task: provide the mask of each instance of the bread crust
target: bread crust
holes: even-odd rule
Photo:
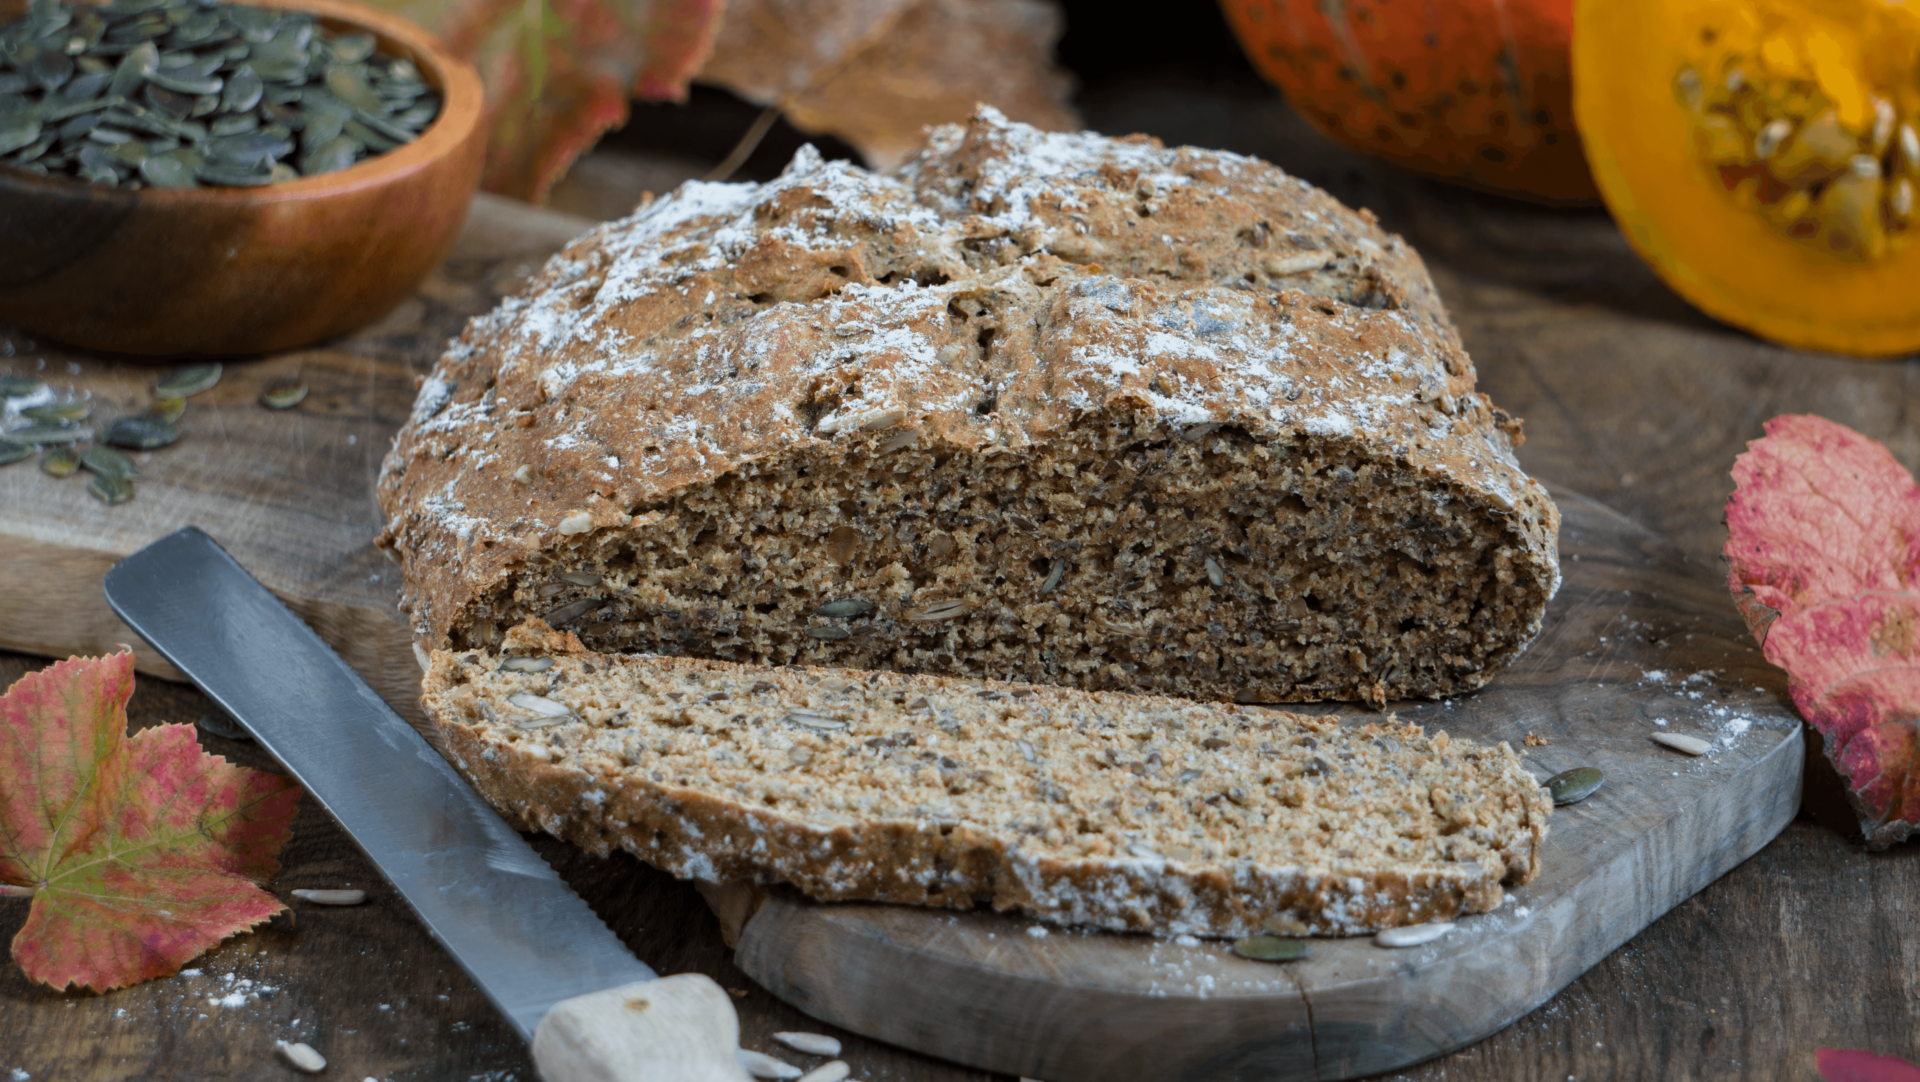
[[[378,490],[390,543],[405,562],[406,602],[418,639],[430,650],[482,641],[473,630],[531,567],[561,562],[604,538],[672,527],[689,492],[712,495],[779,469],[863,468],[903,436],[929,457],[1015,455],[1040,473],[1073,426],[1093,424],[1197,440],[1212,430],[1240,450],[1274,448],[1391,471],[1444,506],[1471,509],[1490,554],[1483,572],[1505,607],[1472,651],[1441,645],[1422,671],[1359,659],[1332,677],[1212,670],[1204,682],[1137,684],[1190,696],[1271,700],[1453,694],[1479,685],[1537,634],[1541,610],[1558,585],[1556,508],[1512,456],[1519,425],[1473,391],[1473,370],[1416,254],[1400,239],[1277,167],[1223,152],[1162,148],[1155,140],[1038,133],[983,110],[970,125],[936,130],[925,153],[892,175],[875,175],[804,152],[780,179],[764,186],[695,184],[570,244],[522,294],[474,321],[435,367],[384,466]],[[1123,665],[1081,676],[1041,673],[1036,661],[1027,678],[1101,687],[1129,687]],[[858,584],[874,591],[897,588],[899,565],[875,566]],[[641,648],[704,653],[698,642],[658,639]],[[831,657],[832,642],[801,643],[791,658]]]
[[[961,908],[982,904],[1055,923],[1170,934],[1237,936],[1276,926],[1295,934],[1348,935],[1492,910],[1503,899],[1502,881],[1524,883],[1536,873],[1550,808],[1541,788],[1507,747],[1483,748],[1395,727],[1348,731],[1332,720],[1142,696],[802,667],[766,670],[698,659],[600,656],[534,621],[506,636],[509,656],[554,660],[532,686],[560,685],[551,695],[580,705],[564,723],[512,715],[500,701],[516,679],[493,671],[500,657],[436,652],[425,682],[425,703],[455,764],[493,804],[514,819],[602,855],[617,847],[684,879],[786,883],[822,900],[863,900]],[[1386,822],[1406,831],[1404,813],[1342,823],[1361,855],[1301,865],[1116,853],[1072,859],[1005,825],[966,813],[848,817],[811,801],[759,807],[740,792],[677,776],[717,757],[714,749],[785,738],[778,725],[747,732],[685,716],[651,728],[631,681],[657,688],[753,679],[762,674],[780,702],[798,704],[821,682],[858,683],[863,698],[930,696],[938,702],[1019,692],[1035,714],[1042,706],[1141,727],[1162,713],[1216,725],[1263,718],[1262,747],[1300,740],[1335,762],[1391,731],[1398,739],[1391,754],[1359,761],[1353,787],[1384,783],[1387,768],[1420,778],[1414,803],[1460,846],[1458,860],[1384,860],[1364,849],[1365,836]],[[720,734],[667,756],[620,762],[619,741],[700,732],[704,727]],[[858,723],[831,741],[816,741],[823,764],[830,755],[854,755],[859,773],[882,769]],[[633,705],[636,717],[618,717],[588,704],[602,700]],[[1202,737],[1196,728],[1185,750],[1193,752]],[[1011,760],[1009,739],[994,750]]]

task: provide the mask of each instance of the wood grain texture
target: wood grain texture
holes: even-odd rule
[[[1237,959],[1222,942],[1185,945],[1145,936],[1053,933],[1023,919],[978,912],[955,915],[894,906],[814,904],[790,892],[774,892],[745,925],[736,959],[749,976],[808,1013],[865,1034],[982,1067],[1061,1082],[1124,1077],[1241,1082],[1348,1078],[1405,1065],[1478,1040],[1530,1010],[1664,913],[1772,840],[1798,810],[1803,756],[1800,720],[1782,700],[1783,680],[1762,658],[1718,585],[1701,581],[1671,546],[1591,500],[1558,491],[1565,583],[1531,649],[1486,689],[1454,701],[1392,703],[1400,718],[1482,743],[1507,741],[1541,779],[1577,766],[1599,766],[1608,778],[1597,795],[1553,814],[1539,877],[1494,913],[1461,919],[1453,933],[1429,946],[1390,952],[1364,939],[1313,939],[1313,957],[1281,967]],[[1717,744],[1708,757],[1692,760],[1651,742],[1654,732],[1694,734]],[[1327,711],[1363,724],[1379,716],[1344,707]]]
[[[442,113],[416,141],[339,172],[255,188],[127,189],[0,169],[0,318],[48,337],[89,349],[148,355],[253,353],[286,349],[339,335],[381,315],[406,299],[452,246],[479,178],[485,144],[482,85],[471,66],[442,50],[434,37],[404,18],[348,0],[281,0],[275,5],[309,11],[329,26],[372,32],[386,53],[408,57],[443,98]]]

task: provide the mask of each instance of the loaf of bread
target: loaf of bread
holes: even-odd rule
[[[1213,936],[1245,935],[1266,925],[1298,934],[1344,935],[1486,911],[1503,900],[1502,881],[1525,883],[1536,871],[1550,807],[1543,790],[1504,743],[1488,749],[1389,722],[1357,726],[1260,708],[1035,685],[796,666],[776,669],[697,659],[588,653],[575,638],[534,621],[507,631],[500,649],[434,653],[425,698],[455,763],[508,816],[602,854],[616,847],[685,878],[789,883],[814,896],[967,908],[981,903],[1056,923]]]
[[[1479,686],[1528,644],[1558,583],[1556,508],[1512,456],[1518,425],[1473,391],[1473,371],[1417,257],[1401,240],[1277,167],[1227,153],[1025,128],[984,109],[968,126],[937,129],[920,157],[885,176],[802,152],[780,178],[764,185],[694,183],[572,243],[523,292],[472,323],[436,366],[385,464],[379,490],[419,640],[426,648],[495,651],[506,628],[538,616],[598,650],[981,677],[1248,702],[1451,695]]]

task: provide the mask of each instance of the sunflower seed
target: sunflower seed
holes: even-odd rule
[[[538,587],[535,592],[536,596],[543,599],[555,597],[566,592],[568,588],[567,584],[561,583],[548,583]]]
[[[95,475],[120,477],[128,480],[137,479],[139,474],[134,462],[125,455],[110,448],[96,445],[88,448],[79,455],[79,464]]]
[[[187,398],[210,389],[219,382],[224,368],[218,362],[181,369],[156,383],[153,393],[160,398]]]
[[[919,439],[921,432],[918,428],[910,428],[903,431],[889,436],[876,446],[876,452],[882,454],[891,453],[913,444]]]
[[[1598,769],[1591,767],[1569,769],[1552,777],[1543,784],[1556,806],[1565,806],[1577,803],[1592,795],[1601,785],[1605,775]]]
[[[1690,756],[1701,756],[1711,750],[1712,745],[1707,741],[1693,736],[1675,733],[1657,732],[1651,735],[1654,741],[1674,750],[1679,751]]]
[[[41,444],[68,443],[90,439],[93,431],[79,426],[41,423],[26,426],[4,433],[0,437],[18,443]]]
[[[306,1073],[319,1073],[327,1067],[327,1060],[309,1045],[299,1042],[276,1041],[275,1050],[295,1068]]]
[[[1437,940],[1454,930],[1454,925],[1448,922],[1433,922],[1424,924],[1385,929],[1376,934],[1373,941],[1376,945],[1387,948],[1405,948],[1419,946]]]
[[[63,445],[50,448],[41,458],[41,467],[45,473],[58,478],[65,478],[75,473],[81,465],[81,457],[70,446]]]
[[[736,1049],[735,1055],[742,1068],[756,1079],[785,1080],[798,1079],[803,1073],[801,1069],[764,1053],[743,1049]]]
[[[816,615],[829,618],[857,618],[872,614],[877,607],[871,602],[863,599],[842,599],[822,605],[816,611]]]
[[[541,618],[551,626],[557,627],[603,608],[608,603],[603,599],[585,599],[554,609]]]
[[[117,419],[108,429],[103,438],[105,442],[116,446],[140,450],[148,450],[170,445],[180,437],[174,425],[158,417],[134,415]]]
[[[807,709],[793,709],[786,714],[784,720],[790,723],[813,729],[824,731],[837,731],[847,729],[848,722]]]
[[[1225,586],[1225,576],[1222,567],[1213,557],[1209,556],[1204,561],[1205,571],[1208,579],[1212,586],[1218,588]]]
[[[1051,563],[1048,574],[1039,589],[1040,596],[1045,596],[1058,587],[1063,578],[1067,565],[1066,560],[1055,558]]]
[[[820,640],[843,640],[849,638],[851,633],[843,628],[827,626],[806,627],[805,632],[809,637]]]
[[[1232,945],[1233,952],[1241,957],[1258,961],[1283,962],[1301,959],[1309,956],[1311,952],[1307,943],[1300,939],[1284,938],[1268,934],[1258,934],[1235,941]]]
[[[6,465],[21,461],[31,456],[36,449],[33,445],[4,438],[0,438],[0,465]]]
[[[939,622],[963,615],[970,607],[965,599],[951,599],[937,602],[919,609],[912,610],[906,615],[910,621],[920,623]]]
[[[89,481],[88,492],[111,507],[127,502],[133,498],[134,491],[132,482],[126,478],[109,475],[96,474]]]
[[[529,713],[543,717],[564,717],[572,714],[571,708],[552,699],[526,692],[519,692],[508,697],[509,703]]]
[[[511,657],[503,660],[499,667],[499,671],[522,673],[538,673],[546,671],[553,666],[553,660],[548,657]]]
[[[842,1050],[842,1045],[840,1041],[830,1036],[811,1032],[788,1031],[773,1033],[773,1039],[794,1050],[813,1055],[838,1056]]]
[[[9,398],[33,395],[45,388],[46,384],[38,378],[29,376],[8,375],[0,377],[0,397]]]
[[[1181,433],[1182,439],[1188,442],[1196,442],[1215,431],[1220,427],[1218,423],[1204,423],[1189,427]]]
[[[308,386],[301,382],[280,382],[270,386],[263,392],[260,401],[267,409],[282,410],[290,409],[300,404],[307,396],[309,392]]]
[[[364,890],[356,889],[296,889],[289,892],[294,898],[320,905],[335,906],[356,906],[365,902],[366,894]]]
[[[811,1070],[799,1078],[795,1082],[842,1082],[850,1076],[851,1068],[846,1062],[836,1059]]]
[[[61,423],[82,421],[86,419],[90,412],[91,406],[86,402],[69,402],[29,407],[20,411],[24,417],[37,421]]]
[[[183,415],[186,407],[185,399],[178,396],[158,399],[148,411],[148,416],[170,425],[176,424]]]

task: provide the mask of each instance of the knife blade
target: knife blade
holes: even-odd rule
[[[739,1024],[727,993],[701,974],[661,979],[632,953],[512,827],[313,631],[202,530],[188,526],[119,561],[105,576],[106,599],[123,620],[253,735],[354,838],[425,925],[534,1050],[535,1061],[547,1079],[746,1079],[735,1059]]]

